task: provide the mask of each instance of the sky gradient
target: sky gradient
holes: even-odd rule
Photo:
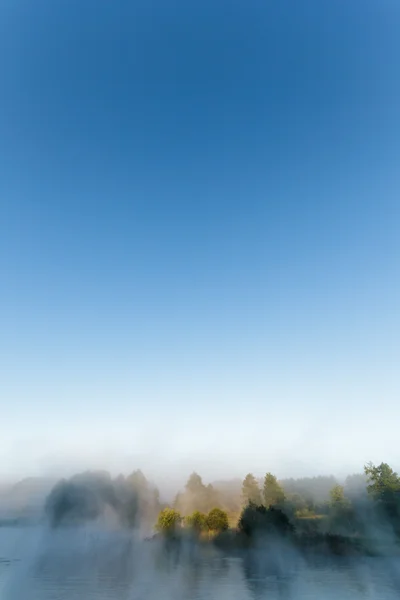
[[[202,3],[87,0],[3,0],[0,10],[0,383],[2,456],[0,476],[15,477],[64,468],[105,466],[113,471],[141,468],[158,479],[171,471],[197,469],[207,478],[273,471],[279,476],[361,470],[365,461],[387,461],[400,468],[398,425],[400,421],[400,68],[400,4],[396,1],[206,1]]]

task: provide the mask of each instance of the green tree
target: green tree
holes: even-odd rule
[[[330,494],[330,502],[331,506],[343,505],[346,504],[346,499],[344,493],[344,487],[338,484],[331,489]]]
[[[396,529],[400,534],[400,479],[397,473],[386,463],[375,466],[370,462],[365,468],[365,473],[368,478],[369,484],[367,487],[368,494],[373,498],[380,510],[383,510],[387,517],[395,524]]]
[[[257,481],[253,474],[250,473],[246,475],[243,481],[242,488],[242,495],[243,503],[246,505],[251,502],[256,505],[261,505],[262,503],[261,492]]]
[[[330,490],[330,501],[328,507],[329,526],[332,533],[342,535],[355,534],[359,529],[359,522],[353,506],[349,499],[345,495],[343,486],[337,484]]]
[[[299,517],[309,517],[314,515],[314,513],[310,506],[310,504],[304,497],[299,494],[295,493],[290,493],[285,495],[284,508],[286,514],[292,519]]]
[[[307,502],[307,506],[315,508],[320,505],[321,505],[329,499],[329,493],[333,486],[338,483],[333,476],[318,476],[313,478],[308,477],[296,479],[285,479],[280,482],[286,494],[292,494],[296,493],[303,497]]]
[[[376,500],[385,500],[399,493],[400,489],[400,479],[397,473],[386,463],[382,463],[378,466],[374,466],[371,462],[363,468],[368,479],[369,484],[367,487],[368,493]]]
[[[286,514],[281,510],[273,507],[267,508],[264,506],[257,506],[251,503],[242,510],[238,525],[239,531],[250,537],[267,534],[273,536],[277,535],[282,536],[288,535],[294,532],[294,528]]]
[[[201,533],[207,529],[207,516],[199,511],[195,511],[185,519],[186,525],[197,533]]]
[[[265,476],[263,490],[264,503],[267,508],[271,506],[278,506],[282,505],[285,499],[284,491],[282,487],[277,480],[275,476],[268,472]]]
[[[229,524],[228,517],[227,513],[219,508],[213,508],[208,514],[206,520],[207,526],[210,531],[214,531],[219,532],[227,530],[229,528]]]
[[[164,534],[172,534],[180,527],[182,519],[180,513],[172,508],[167,507],[161,511],[158,516],[156,527],[157,531]]]

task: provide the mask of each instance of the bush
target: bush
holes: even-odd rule
[[[157,531],[164,534],[172,534],[180,527],[182,519],[180,513],[171,508],[167,507],[159,513],[157,522],[156,527]]]
[[[218,508],[214,508],[209,512],[207,516],[206,521],[207,526],[210,531],[220,532],[225,531],[229,528],[228,516],[226,512]]]
[[[251,503],[243,509],[238,525],[239,531],[250,537],[259,534],[287,535],[294,532],[294,528],[286,514],[281,510],[273,507],[267,508],[264,506],[257,506]]]
[[[207,516],[199,511],[195,511],[185,519],[186,525],[197,533],[200,533],[208,529],[207,524]]]

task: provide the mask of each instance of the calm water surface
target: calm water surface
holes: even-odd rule
[[[126,535],[89,530],[60,532],[56,534],[37,528],[1,528],[0,533],[0,600],[156,600],[160,599],[235,600],[274,599],[287,600],[344,600],[348,599],[391,600],[400,598],[400,558],[385,559],[379,558],[339,560],[327,564],[324,559],[315,559],[311,565],[293,554],[284,553],[275,557],[278,568],[269,571],[261,554],[250,560],[228,559],[213,551],[199,553],[189,546],[179,554],[166,554],[158,545],[136,541]]]

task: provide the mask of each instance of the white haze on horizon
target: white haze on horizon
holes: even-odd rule
[[[149,480],[156,484],[163,495],[169,496],[183,487],[191,472],[197,471],[206,483],[221,480],[242,479],[249,471],[260,477],[270,470],[280,478],[331,475],[343,480],[349,474],[362,472],[364,464],[371,461],[375,463],[388,462],[395,470],[399,464],[396,454],[396,446],[389,431],[385,446],[372,437],[371,442],[357,447],[357,434],[349,427],[317,429],[303,419],[302,430],[280,423],[274,428],[272,422],[263,421],[253,428],[246,431],[245,423],[235,425],[228,419],[228,428],[222,431],[215,427],[184,428],[162,435],[160,427],[151,427],[147,430],[123,425],[106,429],[90,428],[88,424],[76,424],[75,428],[64,427],[58,431],[34,431],[18,436],[5,434],[3,442],[3,462],[0,468],[0,481],[15,481],[28,477],[48,477],[55,478],[68,477],[77,472],[88,470],[107,470],[114,476],[141,469]]]

